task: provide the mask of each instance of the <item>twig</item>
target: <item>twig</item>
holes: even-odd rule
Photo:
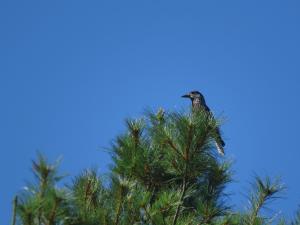
[[[18,198],[19,197],[15,196],[13,202],[13,210],[12,223],[10,224],[15,225],[16,223],[16,211],[18,202]]]

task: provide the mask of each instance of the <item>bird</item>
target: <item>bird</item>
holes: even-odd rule
[[[210,109],[207,105],[204,97],[203,94],[198,91],[192,91],[182,96],[184,98],[189,98],[192,102],[192,110],[203,110],[209,114],[210,116],[214,116],[213,115]],[[225,143],[222,138],[221,135],[219,128],[218,126],[216,129],[215,145],[219,153],[219,154],[224,155],[225,153],[224,151]]]

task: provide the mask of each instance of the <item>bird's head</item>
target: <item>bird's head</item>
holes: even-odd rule
[[[182,96],[184,98],[188,98],[192,100],[195,99],[200,98],[198,99],[203,98],[203,95],[198,91],[193,91],[189,92],[189,93]]]

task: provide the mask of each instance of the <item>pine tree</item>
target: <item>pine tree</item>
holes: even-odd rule
[[[253,192],[249,197],[250,205],[246,211],[235,211],[228,203],[228,196],[225,189],[232,180],[231,163],[218,155],[214,146],[214,138],[220,124],[218,120],[201,111],[191,113],[165,112],[161,109],[157,113],[149,112],[141,119],[126,119],[126,131],[115,139],[111,148],[112,162],[112,167],[109,179],[104,181],[102,177],[95,169],[87,170],[73,179],[72,184],[65,186],[61,186],[57,184],[63,177],[57,174],[58,163],[50,164],[43,156],[39,155],[37,161],[33,161],[33,171],[37,182],[27,186],[25,190],[17,196],[19,201],[15,201],[16,216],[13,216],[13,224],[32,225],[115,225],[196,225],[258,225],[275,223],[273,219],[263,215],[262,208],[272,200],[278,197],[283,188],[279,180],[264,179],[257,177],[253,187]],[[299,215],[291,224],[282,220],[277,223],[295,225],[299,224]]]

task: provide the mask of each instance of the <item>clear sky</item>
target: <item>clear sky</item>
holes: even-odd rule
[[[275,206],[282,209],[281,213],[288,216],[293,215],[300,201],[299,161],[300,157],[299,136],[300,116],[300,1],[262,1],[202,1],[198,0],[184,1],[132,0],[124,1],[55,1],[11,1],[1,0],[0,5],[0,145],[1,152],[0,175],[0,212],[1,224],[8,224],[11,213],[11,201],[14,194],[21,190],[27,180],[31,180],[30,164],[37,150],[43,152],[52,160],[63,155],[61,171],[76,176],[82,169],[97,165],[102,173],[107,171],[110,158],[103,150],[109,146],[114,137],[124,129],[124,118],[140,116],[146,107],[155,109],[161,106],[169,110],[175,110],[189,107],[189,102],[179,97],[186,92],[195,89],[203,92],[209,106],[216,115],[225,115],[227,119],[222,129],[226,143],[227,157],[235,161],[233,166],[235,182],[229,186],[233,203],[242,207],[246,200],[244,196],[255,173],[261,175],[281,176],[288,189],[284,196]]]

